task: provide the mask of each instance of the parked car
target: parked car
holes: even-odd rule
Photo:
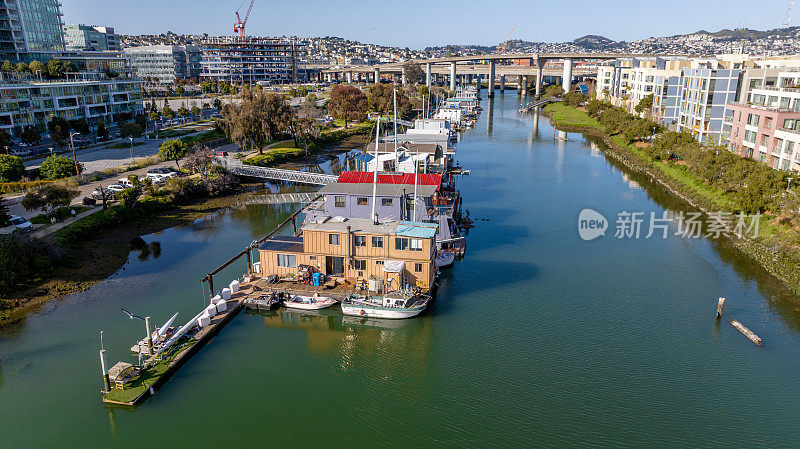
[[[13,225],[17,230],[24,231],[29,231],[33,224],[26,219],[22,217],[14,215],[11,215],[9,220],[11,225]]]
[[[116,197],[116,194],[121,191],[126,189],[127,187],[124,186],[119,184],[112,184],[107,187],[107,188]]]
[[[91,197],[95,199],[101,200],[105,194],[107,200],[116,198],[113,192],[107,188],[103,188],[102,186],[97,188],[91,193]]]

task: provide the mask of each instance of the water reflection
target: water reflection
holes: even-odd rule
[[[493,96],[489,96],[488,100],[488,104],[486,109],[487,119],[486,124],[487,122],[487,135],[491,137],[493,129],[494,113],[494,105],[495,101]]]
[[[161,243],[158,241],[154,241],[148,244],[142,237],[136,237],[129,242],[129,249],[132,251],[138,251],[139,253],[137,257],[140,261],[144,261],[148,260],[152,256],[155,260],[161,256]]]
[[[308,352],[330,360],[331,366],[337,366],[341,371],[370,369],[382,376],[397,378],[401,371],[406,378],[411,370],[414,374],[411,379],[422,379],[428,369],[432,337],[432,320],[428,316],[407,320],[390,320],[345,316],[338,310],[328,309],[316,311],[298,311],[281,308],[273,311],[245,312],[249,316],[262,315],[265,327],[303,330],[306,334],[306,348]],[[382,360],[379,364],[376,359],[380,359],[390,357],[394,360]]]

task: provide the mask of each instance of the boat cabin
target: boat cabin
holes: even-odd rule
[[[300,236],[275,236],[265,241],[259,248],[261,275],[266,276],[275,274],[281,277],[296,275],[303,265],[328,276],[346,278],[356,285],[370,281],[380,281],[388,290],[401,290],[411,287],[418,287],[425,291],[431,288],[435,273],[435,256],[436,250],[435,237],[438,225],[434,223],[415,222],[403,220],[381,221],[377,224],[368,219],[324,216],[303,224]]]

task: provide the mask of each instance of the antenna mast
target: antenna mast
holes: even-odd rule
[[[794,0],[790,0],[788,4],[787,10],[784,21],[783,25],[784,27],[788,27],[790,23],[791,20],[792,10],[794,4]]]

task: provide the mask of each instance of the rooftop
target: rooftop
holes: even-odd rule
[[[303,252],[303,237],[285,236],[275,236],[265,241],[259,248],[262,250],[279,251],[292,252]]]
[[[377,180],[378,184],[409,184],[413,185],[415,182],[415,177],[413,173],[386,172],[379,172]],[[338,183],[355,183],[372,184],[374,175],[371,171],[369,172],[343,171],[339,176]],[[418,173],[416,177],[416,182],[417,186],[424,185],[440,186],[442,182],[442,174]]]
[[[377,225],[368,219],[336,217],[320,217],[314,222],[310,222],[303,226],[302,230],[338,232],[347,232],[349,226],[351,232],[363,234],[377,234],[396,235],[419,238],[434,238],[439,225],[435,223],[430,223],[406,221],[380,221]]]
[[[346,183],[338,182],[326,185],[320,189],[318,193],[323,194],[342,194],[371,196],[373,189],[371,181],[368,183]],[[376,184],[376,195],[383,197],[387,196],[396,197],[403,196],[404,190],[406,194],[414,194],[414,184],[386,184]],[[439,185],[424,185],[418,184],[417,191],[418,196],[425,197],[433,196],[438,189]],[[413,183],[413,174],[411,174],[412,180]]]

